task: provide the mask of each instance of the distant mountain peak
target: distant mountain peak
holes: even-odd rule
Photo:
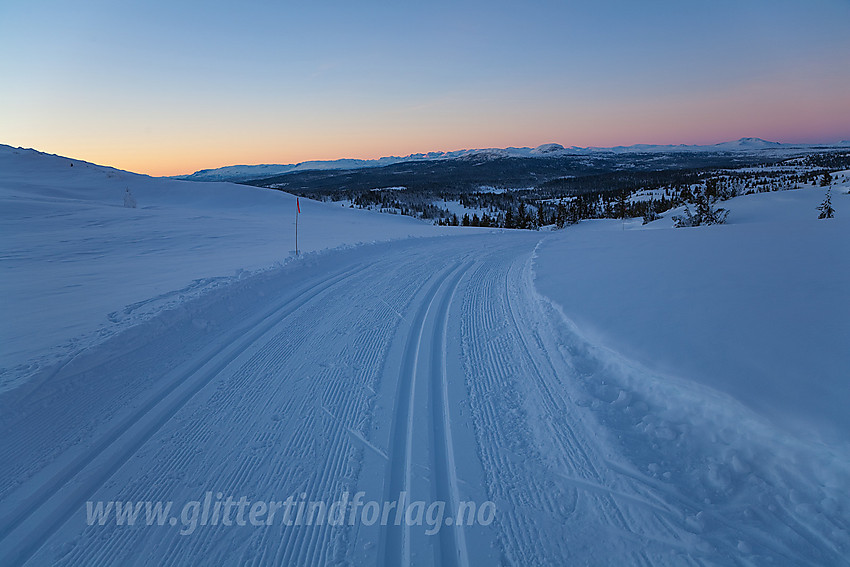
[[[550,154],[566,150],[563,145],[556,143],[546,143],[548,144],[543,144],[533,149],[530,153],[539,154]]]
[[[754,137],[743,137],[735,141],[715,144],[716,147],[753,149],[770,148],[777,148],[784,145],[778,142],[763,140],[765,139]]]

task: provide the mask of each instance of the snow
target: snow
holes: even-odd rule
[[[846,381],[850,360],[850,304],[845,300],[850,281],[850,215],[841,215],[842,210],[850,211],[850,198],[843,187],[832,187],[833,202],[838,218],[818,221],[816,207],[825,198],[823,187],[743,196],[723,203],[730,211],[728,225],[690,229],[673,229],[669,220],[677,211],[668,212],[665,219],[641,226],[632,220],[625,232],[620,221],[586,221],[543,242],[538,252],[538,285],[541,292],[557,301],[572,320],[594,344],[601,344],[663,374],[682,377],[723,392],[772,418],[778,426],[794,429],[804,425],[833,440],[850,436],[850,385]]]
[[[163,309],[250,273],[290,261],[294,255],[295,197],[282,192],[224,183],[201,184],[143,176],[29,150],[0,146],[0,218],[3,234],[0,255],[3,259],[0,286],[7,316],[17,323],[0,327],[3,356],[0,365],[0,390],[9,388],[51,362],[55,362]],[[301,198],[298,247],[302,253],[383,240],[450,233],[455,228],[436,228],[413,218],[346,209]],[[123,207],[127,190],[138,204],[137,208]]]
[[[725,142],[713,145],[716,148],[726,150],[735,150],[742,149],[746,150],[751,149],[770,149],[779,148],[783,145],[779,142],[767,141],[760,138],[745,137],[733,142]]]
[[[501,194],[506,192],[509,190],[503,187],[498,187],[486,186],[482,185],[477,188],[476,192],[481,193]]]
[[[695,549],[711,549],[709,563],[846,564],[850,474],[849,367],[850,305],[845,298],[850,280],[850,216],[818,221],[816,207],[824,198],[825,188],[810,188],[746,196],[723,203],[731,211],[728,225],[673,230],[667,219],[646,225],[608,221],[585,222],[542,241],[534,256],[535,286],[564,324],[548,332],[550,349],[568,353],[570,382],[577,403],[591,410],[602,445],[612,452],[608,466],[666,493],[665,502],[681,502],[685,530],[700,535]],[[836,211],[850,211],[848,183],[831,188]],[[815,550],[804,542],[809,538],[821,538],[825,546]]]
[[[472,208],[464,206],[460,201],[454,200],[438,200],[433,202],[434,205],[442,209],[448,210],[449,213],[457,215],[458,219],[461,219],[467,213],[471,219],[476,213],[480,218],[485,213],[492,216],[498,213],[495,213],[487,208]]]
[[[728,201],[729,225],[673,230],[670,211],[658,222],[585,221],[559,232],[445,229],[405,218],[301,200],[298,260],[293,257],[294,196],[224,183],[204,184],[154,179],[26,150],[0,147],[1,293],[4,311],[0,434],[0,565],[187,564],[530,565],[543,564],[846,564],[850,549],[850,465],[848,394],[848,183],[831,188],[836,219],[816,220],[823,188],[751,195]],[[369,501],[444,502],[450,518],[460,502],[495,505],[495,521],[428,531],[429,526],[359,521],[345,525],[217,524],[189,526],[179,509],[208,498],[331,503],[357,493]],[[154,525],[86,522],[87,502],[174,502],[170,524]]]
[[[201,170],[186,176],[177,176],[174,178],[193,181],[241,181],[266,177],[271,177],[297,171],[316,170],[336,170],[355,169],[390,165],[408,160],[408,158],[391,156],[370,160],[355,159],[321,160],[315,160],[302,162],[295,164],[282,164],[242,165],[226,166],[221,168]]]

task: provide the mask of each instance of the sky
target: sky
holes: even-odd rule
[[[151,0],[132,2],[126,0],[24,1],[0,0],[0,143],[36,149],[152,175],[174,175],[233,164],[290,163],[316,159],[367,158],[442,150],[537,145],[554,142],[569,146],[611,146],[641,143],[708,144],[752,136],[783,142],[831,142],[850,139],[850,0],[598,0],[547,2],[423,2],[331,1],[295,2]]]

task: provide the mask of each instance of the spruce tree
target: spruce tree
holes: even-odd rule
[[[557,208],[556,223],[557,228],[561,229],[565,226],[567,219],[567,211],[563,201],[559,201]]]
[[[627,217],[628,201],[628,193],[625,191],[621,191],[618,200],[617,211],[618,215],[617,218],[625,219]]]
[[[830,191],[831,190],[827,189],[826,195],[824,200],[818,208],[820,212],[818,219],[834,218],[834,209],[832,208],[831,201]]]
[[[516,223],[516,227],[520,229],[524,229],[528,228],[528,220],[526,208],[524,202],[520,202],[518,209]]]
[[[567,214],[567,222],[570,224],[577,224],[583,217],[582,208],[580,203],[578,199],[575,199],[570,202],[569,208]]]

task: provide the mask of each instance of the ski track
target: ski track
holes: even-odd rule
[[[446,338],[450,307],[459,283],[471,265],[456,263],[438,275],[425,295],[415,316],[405,344],[391,427],[392,435],[386,476],[388,480],[385,500],[393,499],[402,492],[409,494],[412,500],[421,499],[413,484],[414,470],[414,451],[430,453],[427,479],[431,493],[422,497],[423,501],[445,501],[448,510],[456,509],[459,501],[458,481],[452,437],[446,365]],[[408,565],[412,563],[412,528],[403,524],[388,526],[383,535],[381,553],[384,565]],[[469,565],[463,526],[456,525],[442,529],[431,543],[440,548],[433,552],[441,565]],[[414,437],[417,423],[426,423],[428,447],[416,443]],[[419,374],[427,381],[426,388],[417,387]],[[427,395],[428,403],[417,403],[417,396]],[[431,334],[426,333],[426,322],[433,326]],[[420,355],[424,351],[430,353],[430,360]]]
[[[420,352],[426,319],[434,302],[436,295],[443,283],[459,266],[456,265],[435,278],[415,315],[411,330],[408,336],[400,369],[395,406],[391,427],[392,433],[389,455],[385,501],[391,501],[399,494],[403,493],[411,494],[412,490],[415,412],[416,406],[416,382]],[[411,560],[410,537],[410,526],[403,525],[389,525],[385,531],[382,546],[385,565],[409,565]]]
[[[449,311],[461,278],[466,273],[461,273],[448,286],[448,290],[444,295],[440,305],[438,321],[435,325],[432,341],[431,381],[432,437],[434,448],[434,496],[437,501],[446,502],[449,510],[457,510],[460,502],[459,476],[452,432],[451,405],[449,397],[449,380],[447,366],[447,343]],[[469,565],[469,553],[467,547],[464,527],[456,522],[453,526],[447,527],[440,532],[439,539],[441,546],[441,565],[458,565],[465,567]]]
[[[805,485],[797,469],[754,470],[749,482],[761,505],[757,509],[703,480],[668,482],[645,473],[650,462],[662,462],[654,432],[664,426],[684,431],[687,424],[639,425],[641,393],[628,386],[631,369],[611,363],[573,331],[558,312],[533,290],[532,258],[538,235],[493,235],[433,239],[334,253],[218,288],[78,355],[0,398],[0,564],[109,565],[306,565],[349,564],[469,566],[479,564],[543,565],[624,563],[629,565],[778,564],[845,564],[848,522],[839,517],[805,520],[788,495],[790,485],[828,500],[825,488]],[[303,526],[206,526],[185,537],[173,526],[85,525],[85,501],[174,501],[174,516],[185,501],[202,500],[206,491],[253,500],[333,500],[360,490],[370,498],[444,501],[449,516],[461,501],[485,496],[497,504],[496,519],[489,527],[444,526],[437,535],[425,535],[422,527]],[[725,451],[691,432],[693,444],[681,446],[682,462],[696,470],[720,459],[711,451]]]
[[[237,337],[207,359],[199,360],[190,368],[168,383],[137,410],[119,423],[77,458],[58,471],[33,494],[20,502],[12,512],[5,516],[0,524],[0,537],[9,538],[23,522],[37,513],[40,506],[47,505],[51,507],[45,514],[46,518],[30,529],[26,535],[15,535],[16,544],[11,553],[5,560],[14,563],[25,559],[74,511],[83,506],[85,499],[134,453],[196,393],[244,352],[293,313],[330,288],[349,277],[352,273],[345,273],[331,278],[276,309],[255,325],[247,335]],[[61,498],[55,498],[58,491],[72,487],[69,492],[63,492]],[[97,469],[89,473],[86,468]],[[82,474],[83,478],[74,482]]]

